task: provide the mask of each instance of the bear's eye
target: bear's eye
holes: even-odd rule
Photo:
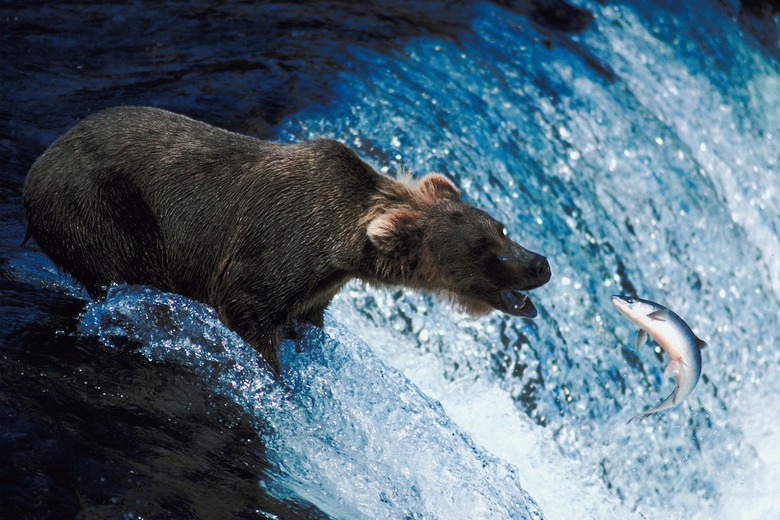
[[[494,226],[494,229],[498,232],[500,236],[507,237],[508,239],[508,232],[506,228],[502,223],[496,222]]]

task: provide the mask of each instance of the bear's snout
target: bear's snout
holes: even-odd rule
[[[502,282],[502,287],[496,308],[501,311],[511,315],[529,318],[534,318],[537,314],[536,308],[528,295],[523,292],[537,288],[547,283],[551,278],[551,271],[549,263],[545,257],[536,253],[527,250],[512,242],[511,248],[514,254],[507,259],[508,275]]]
[[[502,258],[505,269],[502,284],[507,289],[521,290],[525,291],[537,288],[547,283],[551,278],[551,269],[547,258],[537,253],[526,249],[512,241],[508,241],[508,250],[505,258]]]
[[[525,290],[530,290],[542,286],[551,280],[551,269],[548,260],[543,256],[534,253],[535,256],[529,264],[527,272],[529,286],[524,287]]]

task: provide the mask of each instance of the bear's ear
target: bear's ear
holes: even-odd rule
[[[460,191],[448,178],[441,174],[435,173],[431,173],[421,178],[415,185],[423,199],[429,202],[434,202],[439,199],[444,198],[448,198],[456,200],[460,200]]]
[[[422,241],[423,229],[421,213],[410,209],[400,209],[389,211],[378,216],[369,223],[367,229],[367,235],[372,244],[383,253],[395,257],[411,257],[417,252]]]

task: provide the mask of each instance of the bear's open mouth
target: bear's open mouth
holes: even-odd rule
[[[518,290],[507,289],[501,291],[501,301],[503,306],[502,311],[511,315],[529,318],[535,318],[537,315],[537,310],[528,296],[524,293]]]

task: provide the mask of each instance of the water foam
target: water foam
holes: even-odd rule
[[[537,506],[522,488],[515,469],[481,449],[443,413],[440,404],[425,395],[403,375],[383,363],[365,345],[329,317],[325,329],[302,328],[300,341],[286,340],[281,347],[282,381],[278,381],[251,347],[223,326],[213,309],[179,296],[142,288],[113,287],[105,301],[90,304],[80,322],[80,334],[98,337],[105,346],[134,349],[152,362],[171,361],[192,368],[219,393],[235,401],[248,415],[263,438],[267,458],[275,465],[262,485],[280,498],[293,491],[334,518],[454,518],[458,517],[531,519],[543,517]]]
[[[612,497],[629,510],[651,517],[671,514],[705,518],[729,509],[738,497],[756,496],[759,511],[780,512],[765,483],[751,490],[751,467],[774,482],[777,471],[770,435],[751,433],[772,431],[764,419],[755,417],[755,401],[771,402],[765,382],[777,378],[780,360],[773,346],[778,313],[778,196],[776,90],[778,66],[746,41],[729,13],[715,5],[605,5],[581,2],[596,14],[595,25],[580,35],[547,41],[523,18],[487,5],[458,44],[425,38],[409,44],[402,56],[359,53],[357,63],[370,63],[372,68],[344,74],[337,101],[290,117],[281,133],[287,139],[330,135],[358,147],[380,170],[391,172],[405,165],[418,172],[441,171],[458,181],[466,197],[504,221],[515,240],[550,257],[554,280],[531,295],[541,312],[534,323],[494,315],[469,321],[448,305],[407,291],[379,292],[355,284],[337,303],[334,314],[378,351],[388,342],[377,330],[396,330],[407,346],[438,359],[438,374],[425,370],[416,382],[427,391],[464,381],[486,394],[482,406],[489,410],[498,388],[538,430],[530,438],[553,439],[547,453],[559,452],[588,477],[573,473],[567,484],[588,496],[581,502],[538,500],[564,518]],[[627,417],[666,398],[673,384],[662,377],[665,362],[659,348],[630,350],[635,330],[610,307],[609,295],[634,292],[675,309],[711,347],[704,351],[704,373],[698,388],[683,404],[666,413],[626,427]],[[443,390],[435,394],[452,413],[476,397]],[[498,427],[479,442],[498,448],[511,444],[510,430]],[[480,419],[459,415],[460,424],[477,438]],[[399,348],[382,358],[398,367]],[[548,480],[537,471],[522,474],[525,480]],[[566,464],[551,456],[549,464]]]

